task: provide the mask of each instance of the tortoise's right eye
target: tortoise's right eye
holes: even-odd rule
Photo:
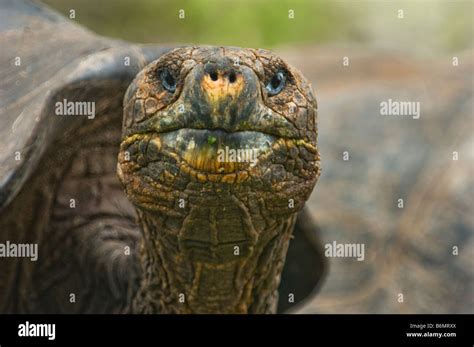
[[[164,88],[171,93],[174,93],[176,89],[176,80],[173,76],[168,70],[164,70],[161,74],[161,81]]]

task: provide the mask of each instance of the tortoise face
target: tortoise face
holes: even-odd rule
[[[245,200],[255,193],[271,213],[288,215],[300,209],[308,197],[319,175],[319,155],[316,142],[316,102],[309,86],[299,72],[269,51],[226,47],[189,47],[177,49],[165,55],[142,70],[128,89],[124,101],[124,115],[123,136],[119,158],[118,173],[129,197],[140,209],[180,214],[180,201],[188,201],[191,195],[195,197],[195,204],[205,197],[231,194]]]

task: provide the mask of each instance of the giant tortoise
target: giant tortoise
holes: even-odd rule
[[[282,300],[280,311],[300,301],[316,289],[324,270],[324,260],[308,216],[301,211],[319,176],[319,156],[316,141],[316,102],[309,85],[298,71],[277,56],[267,50],[201,46],[181,47],[140,46],[98,37],[46,8],[28,2],[6,1],[1,4],[2,76],[0,203],[1,207],[0,236],[5,251],[0,263],[0,302],[3,312],[50,312],[219,313],[271,313],[277,310],[279,286]],[[294,235],[291,249],[283,272],[289,241]]]
[[[451,74],[441,65],[434,75],[417,64],[385,57],[386,67],[362,54],[354,56],[350,67],[340,65],[338,54],[312,51],[310,61],[286,54],[315,83],[320,104],[319,146],[317,140],[316,100],[305,77],[288,62],[267,50],[209,46],[175,47],[140,45],[100,37],[45,7],[28,2],[11,0],[1,2],[0,213],[0,312],[81,313],[269,313],[295,310],[300,302],[301,312],[472,312],[472,273],[470,263],[472,220],[468,213],[472,185],[467,171],[473,143],[468,141],[472,96],[464,66]],[[379,102],[390,99],[412,99],[426,105],[420,119],[380,116]],[[357,258],[335,250],[340,245],[365,246]],[[305,205],[320,174],[320,148],[323,154],[324,169],[318,188]],[[322,292],[309,301],[322,285]],[[453,161],[455,151],[461,159]]]

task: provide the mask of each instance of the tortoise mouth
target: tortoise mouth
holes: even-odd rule
[[[207,173],[222,174],[230,173],[242,170],[247,170],[257,165],[259,158],[263,155],[272,151],[272,147],[277,140],[276,136],[256,131],[241,131],[231,132],[221,129],[205,129],[183,128],[178,130],[156,134],[162,146],[176,155],[192,168],[199,171]]]
[[[183,99],[168,106],[166,109],[158,111],[151,116],[124,129],[123,136],[125,137],[137,134],[154,133],[161,134],[173,132],[186,129],[191,130],[195,130],[220,131],[228,134],[250,132],[256,132],[269,135],[277,138],[294,139],[302,139],[306,136],[281,114],[272,110],[261,102],[256,100],[257,104],[256,109],[251,111],[238,113],[226,112],[215,113],[210,111],[196,110],[192,108],[188,110],[182,110],[179,108],[187,103]]]

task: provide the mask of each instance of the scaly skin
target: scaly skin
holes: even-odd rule
[[[316,123],[316,102],[309,86],[299,72],[268,51],[235,48],[189,47],[174,50],[146,67],[136,78],[127,91],[124,101],[123,137],[119,155],[118,174],[128,197],[136,208],[144,238],[141,250],[143,277],[139,290],[134,299],[132,311],[139,313],[275,313],[280,276],[297,214],[309,196],[320,173]],[[252,149],[258,158],[253,162],[222,162],[218,160],[218,150],[227,147],[233,149]],[[272,96],[265,87],[278,71],[284,74],[286,82],[282,90]],[[167,72],[174,78],[175,90],[166,89],[162,78]]]

